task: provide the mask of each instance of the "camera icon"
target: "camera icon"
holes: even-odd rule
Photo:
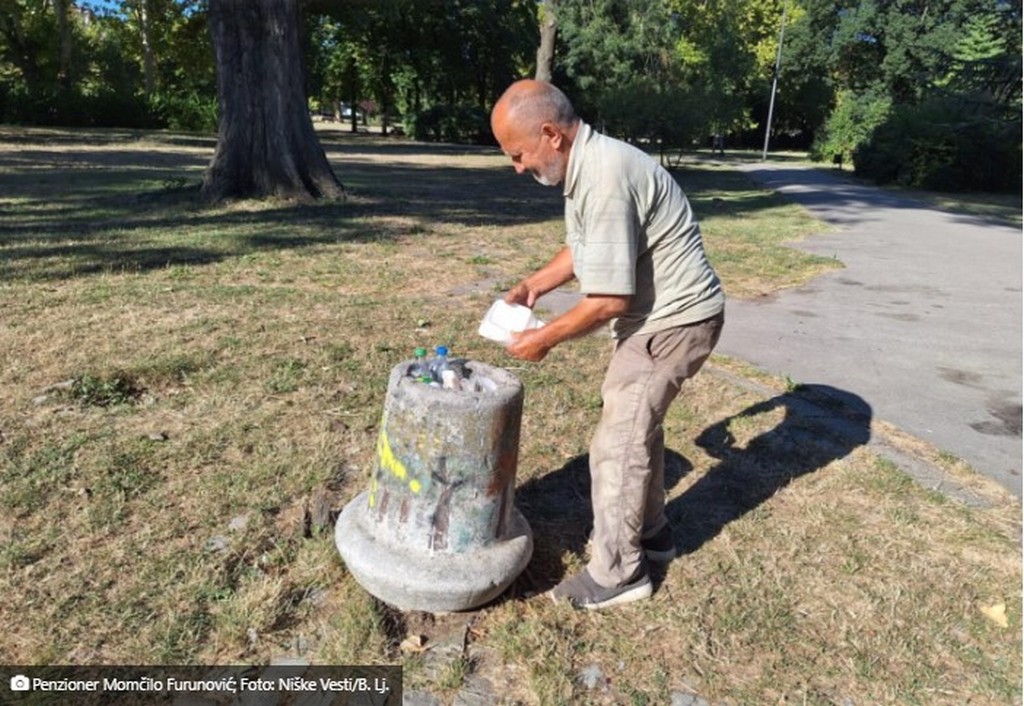
[[[22,675],[16,675],[10,678],[10,691],[27,691],[31,689],[31,683],[29,677]]]

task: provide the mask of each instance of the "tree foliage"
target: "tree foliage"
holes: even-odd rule
[[[852,159],[858,172],[883,182],[894,181],[914,186],[953,189],[979,188],[1015,190],[1020,185],[1021,83],[1020,41],[1022,4],[1017,0],[802,0],[804,13],[791,30],[789,68],[783,72],[783,85],[801,85],[829,98],[817,126],[814,153],[824,159],[839,154]],[[802,85],[799,76],[814,76]]]
[[[1011,161],[1020,148],[1021,50],[1021,0],[539,0],[303,0],[305,92],[310,109],[361,131],[371,119],[388,131],[399,127],[420,140],[489,141],[487,114],[497,95],[513,80],[549,70],[585,118],[606,131],[664,152],[709,145],[712,134],[726,134],[728,146],[760,147],[765,128],[784,8],[785,36],[771,128],[772,145],[810,148],[823,159],[842,154],[870,177],[891,178],[869,166],[904,157],[882,148],[925,135],[945,146],[897,171],[903,181],[933,183],[932,173],[953,174],[963,166],[938,168],[944,154],[954,161],[968,159],[971,145],[983,144]],[[114,0],[93,6],[71,0],[1,0],[0,5],[0,120],[34,123],[103,124],[210,129],[216,125],[216,78],[209,34],[207,0]],[[1013,189],[1014,178],[981,181]]]
[[[538,41],[534,4],[525,0],[453,0],[449,2],[405,0],[363,0],[340,5],[326,2],[310,4],[307,21],[312,30],[308,46],[312,96],[320,107],[344,102],[356,107],[365,102],[386,120],[401,114],[405,129],[422,139],[484,140],[489,107],[509,82],[525,74],[531,66]]]
[[[215,80],[204,4],[195,0],[126,0],[116,6],[46,0],[5,0],[0,5],[0,120],[41,124],[110,125],[212,129],[215,125]]]

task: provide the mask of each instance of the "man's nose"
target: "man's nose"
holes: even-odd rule
[[[526,169],[521,162],[512,163],[517,174],[521,175],[525,173]]]

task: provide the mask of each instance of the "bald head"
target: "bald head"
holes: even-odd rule
[[[529,79],[514,82],[497,101],[492,112],[492,125],[496,127],[514,124],[520,129],[528,133],[537,133],[545,122],[553,123],[567,130],[576,124],[577,118],[573,106],[564,93],[548,82]]]
[[[539,182],[548,186],[555,186],[564,180],[570,153],[579,125],[574,109],[564,94],[549,83],[532,80],[521,80],[510,86],[496,103],[491,116],[492,131],[503,152],[511,158],[517,173],[529,173]]]

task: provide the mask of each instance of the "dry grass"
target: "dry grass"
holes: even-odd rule
[[[585,452],[600,406],[598,387],[608,342],[592,337],[555,350],[543,365],[521,365],[475,334],[476,323],[498,291],[547,258],[560,240],[559,194],[515,177],[501,158],[486,150],[422,146],[325,135],[325,146],[351,196],[345,204],[240,204],[206,211],[193,205],[190,192],[213,148],[210,139],[182,135],[4,130],[0,132],[0,601],[5,627],[0,650],[6,663],[260,663],[285,654],[322,663],[403,663],[407,689],[424,688],[449,697],[475,678],[487,678],[504,703],[668,704],[670,692],[696,693],[713,703],[1020,703],[1020,505],[987,483],[989,506],[968,508],[923,488],[862,446],[870,419],[852,414],[853,432],[837,435],[799,411],[814,392],[769,381],[770,395],[704,372],[687,387],[665,424],[671,453],[669,510],[681,556],[659,576],[655,599],[604,614],[581,614],[553,606],[541,593],[583,562],[589,517]],[[366,486],[388,372],[417,345],[444,342],[464,356],[511,368],[527,386],[517,498],[536,535],[535,557],[506,600],[466,616],[399,614],[369,597],[344,570],[329,534],[309,523],[310,496],[325,493],[336,510]],[[798,282],[833,264],[807,260],[780,244],[815,228],[803,215],[727,172],[691,168],[680,175],[704,221],[709,247],[730,292],[756,293]],[[398,644],[409,634],[426,635],[426,651],[402,651]],[[1001,627],[980,609],[1005,603],[1009,626]],[[470,651],[443,649],[453,633]]]

